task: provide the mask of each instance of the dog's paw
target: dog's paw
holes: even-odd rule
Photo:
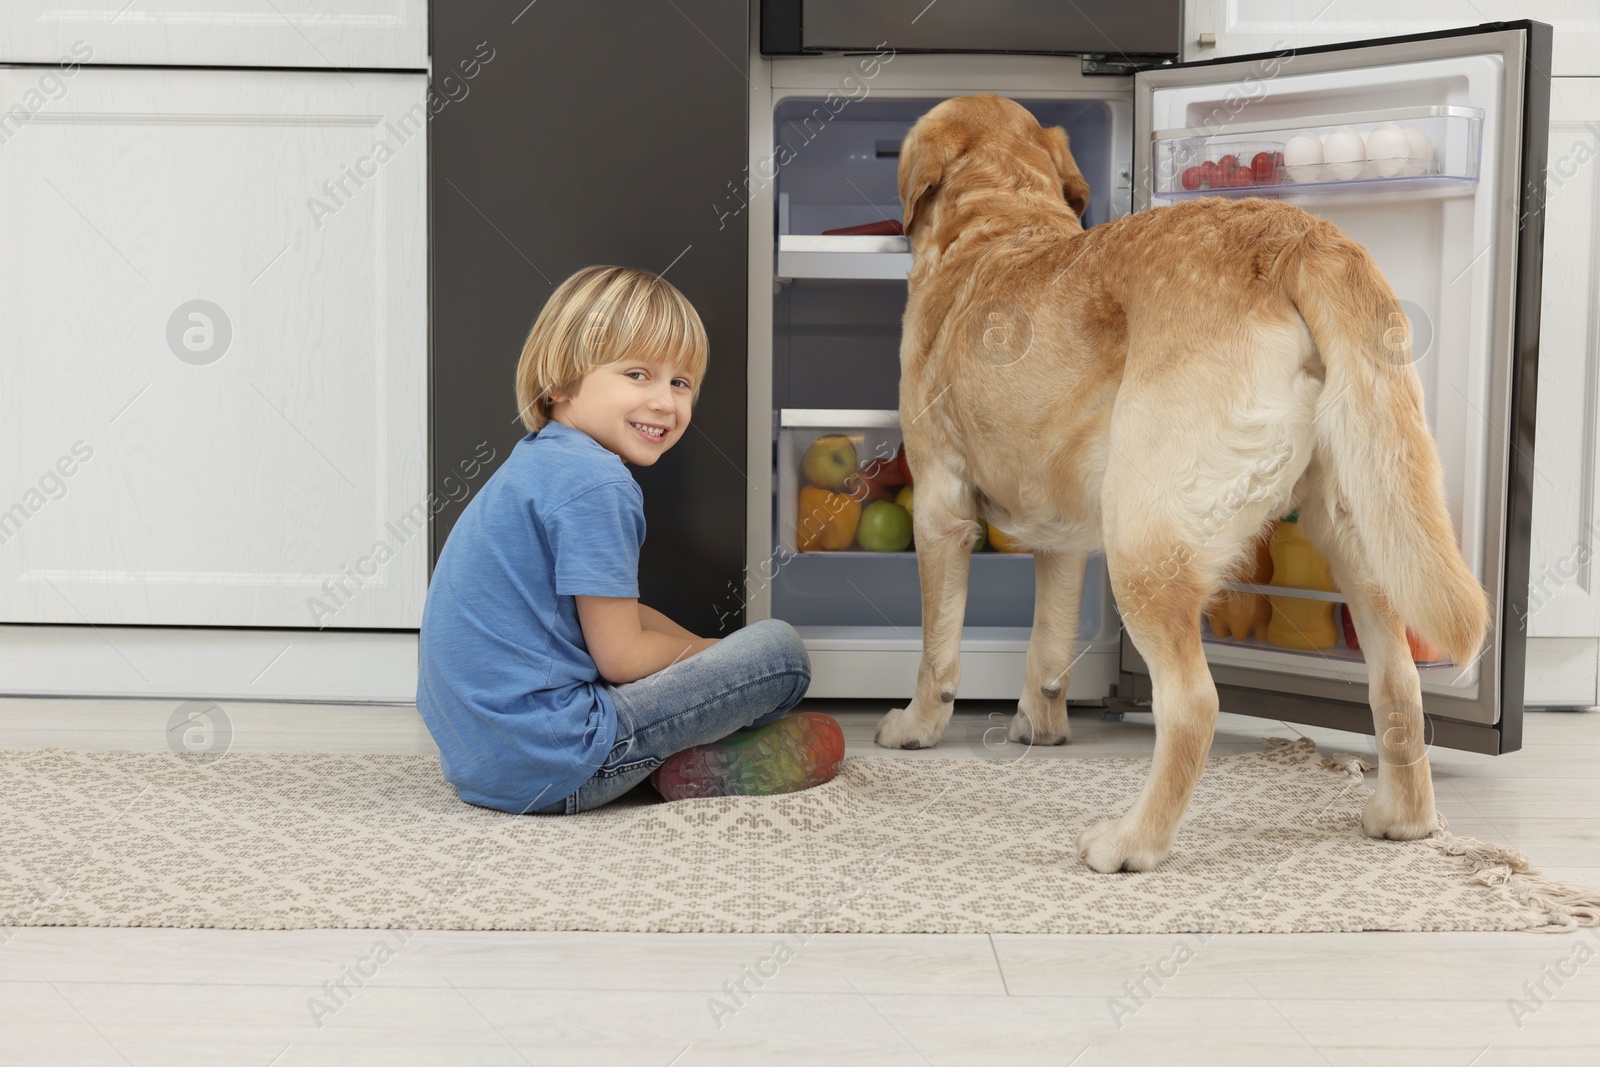
[[[896,749],[914,749],[931,748],[937,745],[942,729],[929,724],[924,718],[916,713],[913,705],[903,708],[896,708],[889,711],[879,723],[875,733],[875,743],[881,747]]]
[[[1031,745],[1058,745],[1070,742],[1072,736],[1064,713],[1059,716],[1059,723],[1048,723],[1036,730],[1032,719],[1023,711],[1019,702],[1019,709],[1014,715],[1007,728],[1007,738],[1013,742]]]
[[[1112,873],[1124,870],[1138,872],[1147,871],[1158,865],[1166,856],[1167,848],[1154,846],[1142,841],[1137,831],[1126,828],[1122,819],[1107,819],[1080,835],[1077,845],[1080,856],[1090,868],[1101,873]]]
[[[1385,788],[1383,775],[1380,771],[1378,786],[1362,811],[1362,829],[1367,836],[1378,839],[1401,840],[1415,840],[1427,837],[1439,827],[1431,789],[1426,791],[1426,796],[1406,802],[1398,788]]]

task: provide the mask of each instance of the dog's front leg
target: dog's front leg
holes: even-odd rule
[[[1080,551],[1035,551],[1035,610],[1033,630],[1028,648],[1024,689],[1007,733],[1009,740],[1029,744],[1054,745],[1071,741],[1066,708],[1066,692],[1073,662],[1087,554]]]
[[[909,706],[890,710],[880,722],[874,739],[882,747],[913,749],[935,746],[949,722],[960,676],[959,651],[964,619],[971,551],[979,532],[971,489],[935,461],[917,463],[913,518],[922,606],[922,651],[915,694]]]

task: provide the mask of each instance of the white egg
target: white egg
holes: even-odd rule
[[[1366,155],[1369,162],[1368,167],[1372,177],[1386,177],[1398,174],[1406,164],[1409,153],[1409,143],[1404,131],[1392,123],[1384,123],[1366,136]]]
[[[1317,137],[1307,134],[1296,134],[1286,145],[1283,152],[1285,168],[1290,179],[1296,183],[1314,182],[1319,180],[1321,168],[1324,158],[1323,144]]]
[[[1361,172],[1366,159],[1365,143],[1359,134],[1349,127],[1342,127],[1327,134],[1324,144],[1324,157],[1327,177],[1331,180],[1348,180],[1356,178]]]
[[[1406,162],[1398,172],[1402,175],[1411,176],[1433,173],[1433,145],[1427,134],[1417,127],[1404,127],[1403,131],[1408,147]]]

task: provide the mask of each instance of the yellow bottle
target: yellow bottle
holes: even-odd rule
[[[1218,637],[1242,640],[1252,637],[1259,639],[1265,638],[1271,615],[1271,607],[1266,597],[1252,593],[1230,592],[1223,596],[1207,617],[1212,630]],[[1253,569],[1243,580],[1255,584],[1265,584],[1270,581],[1274,565],[1270,550],[1270,537],[1264,536],[1259,538],[1249,550],[1253,556]]]
[[[1267,628],[1267,643],[1283,648],[1309,650],[1330,648],[1338,643],[1339,629],[1334,617],[1337,605],[1333,602],[1273,596],[1268,598],[1272,606],[1272,616]],[[1336,591],[1326,563],[1300,528],[1297,510],[1279,522],[1273,534],[1270,549],[1273,562],[1272,585],[1327,591]]]

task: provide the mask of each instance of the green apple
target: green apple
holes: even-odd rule
[[[904,551],[911,541],[912,521],[909,513],[897,504],[886,500],[880,500],[867,505],[863,510],[857,528],[857,541],[864,550],[880,552],[893,552]]]
[[[909,485],[902,488],[894,499],[894,503],[905,510],[909,516],[914,517],[914,487]],[[979,530],[978,537],[969,551],[976,552],[984,550],[987,546],[987,523],[979,520]]]
[[[843,435],[826,435],[817,439],[808,447],[802,462],[802,473],[810,485],[834,492],[840,492],[846,490],[848,478],[856,472],[858,460],[853,440]]]

